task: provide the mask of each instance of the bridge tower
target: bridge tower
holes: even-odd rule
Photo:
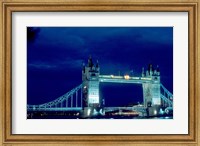
[[[152,64],[149,64],[148,69],[147,69],[145,74],[144,69],[143,67],[142,72],[142,77],[148,78],[153,81],[149,83],[144,83],[142,84],[143,88],[143,97],[144,107],[155,107],[155,106],[159,107],[161,106],[160,83],[160,73],[158,65],[156,69],[153,68]]]
[[[100,70],[99,66],[98,61],[94,65],[92,58],[90,57],[89,56],[88,63],[86,66],[83,62],[82,75],[82,88],[83,99],[82,103],[83,111],[83,116],[88,117],[95,115],[102,114],[103,111],[101,101],[102,101],[99,94],[99,74]]]

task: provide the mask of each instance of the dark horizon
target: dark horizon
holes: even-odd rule
[[[94,62],[99,61],[101,74],[112,75],[123,75],[128,74],[131,76],[141,76],[143,66],[146,70],[150,63],[155,66],[159,64],[161,76],[161,82],[169,91],[173,93],[173,27],[28,27],[27,30],[27,104],[41,104],[55,99],[82,83],[81,78],[82,62],[87,63],[87,59],[91,55]],[[106,100],[106,106],[118,106],[133,103],[142,102],[142,90],[141,85],[116,84],[104,83],[100,85],[100,93]]]

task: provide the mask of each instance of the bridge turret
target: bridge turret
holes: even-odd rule
[[[156,68],[157,72],[157,75],[160,76],[160,70],[158,64],[157,66],[157,70]]]
[[[160,82],[160,72],[158,64],[156,69],[155,70],[152,64],[150,64],[149,63],[148,68],[146,71],[146,75],[145,76],[144,69],[143,67],[142,70],[142,77],[147,77],[152,79],[152,81],[159,82]]]
[[[96,67],[98,70],[99,66],[99,63],[97,59],[96,63]]]
[[[82,73],[85,73],[85,63],[83,61],[82,66]]]
[[[144,77],[145,76],[144,67],[142,69],[142,77]]]
[[[154,75],[154,71],[155,71],[152,64],[150,64],[149,63],[148,68],[146,72],[146,76],[149,77],[153,76]]]
[[[93,65],[92,57],[90,56],[88,60],[88,67],[92,67]]]

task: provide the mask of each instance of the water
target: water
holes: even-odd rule
[[[112,116],[114,115],[97,116],[88,118],[84,118],[82,117],[80,112],[28,112],[27,115],[27,119],[173,119],[173,115],[166,115],[154,117],[139,116],[135,115],[116,115]]]

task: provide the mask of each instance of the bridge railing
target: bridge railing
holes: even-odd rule
[[[166,89],[162,84],[160,84],[161,88],[161,93],[160,98],[162,99],[163,105],[164,106],[172,107],[173,105],[173,94]]]
[[[76,95],[75,104],[77,108],[78,106],[78,93],[76,93],[80,90],[82,90],[82,83],[81,85],[80,83],[80,85],[75,88],[74,88],[65,94],[52,101],[45,103],[37,105],[27,105],[27,109],[29,110],[31,109],[35,110],[39,109],[37,110],[42,109],[55,107],[53,108],[62,107],[63,107],[63,102],[66,101],[66,108],[70,106],[68,106],[68,99],[71,99],[71,105],[70,107],[73,107],[73,102],[74,104],[73,97],[74,99],[73,95],[75,94]],[[80,104],[82,107],[82,91],[81,92],[81,100],[80,98],[81,104]]]

